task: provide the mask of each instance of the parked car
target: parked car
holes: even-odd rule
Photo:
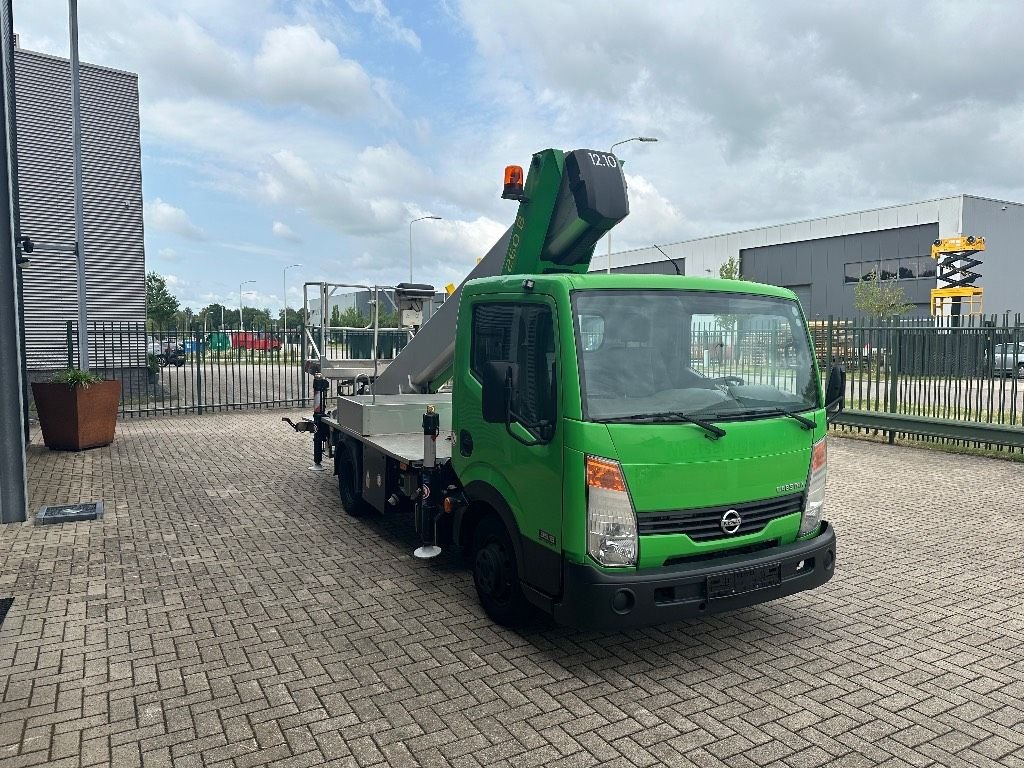
[[[152,336],[147,336],[147,353],[156,357],[158,363],[160,367],[164,367],[168,365],[173,365],[177,367],[182,367],[185,363],[185,350],[183,346],[175,341],[167,340],[160,340]]]
[[[1014,375],[1019,378],[1024,378],[1024,342],[1012,343],[996,344],[993,351],[993,372],[997,375]]]

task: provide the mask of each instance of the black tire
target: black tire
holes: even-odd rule
[[[514,547],[506,527],[496,514],[491,513],[481,520],[475,529],[473,555],[473,574],[475,587],[481,604],[488,616],[498,624],[509,627],[517,627],[527,622],[532,613],[532,608],[523,594],[519,578]]]
[[[340,501],[346,513],[351,516],[358,517],[364,516],[370,507],[355,490],[355,468],[351,459],[346,458],[339,461],[337,469]]]
[[[1022,364],[1018,364],[1016,371],[1017,378],[1024,379],[1024,363],[1020,363]]]

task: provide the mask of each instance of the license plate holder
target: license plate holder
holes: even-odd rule
[[[725,572],[709,575],[706,580],[707,600],[728,598],[781,585],[781,563],[773,563],[767,565],[748,569]]]

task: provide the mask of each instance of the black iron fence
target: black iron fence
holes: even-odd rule
[[[887,322],[830,318],[809,323],[815,351],[823,375],[836,362],[847,369],[847,409],[865,414],[862,423],[890,425],[889,434],[933,434],[937,422],[1024,429],[1024,318],[1005,314],[996,316],[914,320]],[[272,325],[241,329],[153,328],[137,322],[91,322],[90,327],[91,368],[122,380],[122,416],[168,413],[192,413],[243,408],[285,406],[309,407],[313,400],[307,363],[318,347],[326,359],[372,360],[375,344],[373,329],[329,328],[322,337],[319,328],[282,328]],[[796,389],[803,364],[794,357],[796,346],[787,332],[714,327],[690,329],[692,367],[710,376],[738,375],[751,382]],[[376,352],[379,359],[392,359],[409,340],[407,331],[381,328],[376,335]],[[67,322],[65,365],[78,367],[76,323]],[[983,430],[968,442],[983,443],[989,435]]]
[[[303,349],[300,329],[291,329],[286,333],[274,325],[249,328],[205,330],[201,328],[153,328],[139,322],[97,322],[89,322],[90,368],[103,375],[118,378],[122,381],[121,416],[175,413],[199,413],[243,408],[308,405],[311,401],[310,385],[303,371]],[[67,367],[79,367],[77,324],[67,322]]]
[[[851,428],[886,432],[891,442],[897,435],[916,436],[983,447],[998,445],[1020,448],[1024,443],[1024,324],[1020,315],[1000,315],[914,319],[894,322],[830,319],[810,323],[820,367],[826,372],[834,362],[846,366],[848,417],[839,419]]]
[[[306,407],[313,403],[310,358],[316,356],[312,338],[320,345],[320,328],[284,328],[274,324],[243,328],[158,328],[139,322],[95,321],[89,323],[90,368],[100,374],[122,380],[121,416],[179,413],[200,413],[245,408],[293,406]],[[409,332],[393,328],[379,329],[375,341],[373,329],[351,328],[328,328],[325,334],[322,356],[331,359],[371,360],[375,350],[379,359],[391,359],[406,345]],[[66,322],[66,350],[54,367],[79,367],[77,322]]]

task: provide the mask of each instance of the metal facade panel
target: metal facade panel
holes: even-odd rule
[[[977,270],[981,275],[978,284],[984,288],[983,301],[984,311],[989,314],[1001,314],[1007,311],[1013,313],[1024,312],[1024,258],[1021,253],[1020,243],[1024,230],[1024,205],[1016,203],[964,196],[963,234],[983,235],[986,239],[986,251],[981,256],[983,263]]]
[[[86,255],[89,321],[120,320],[145,321],[145,268],[138,89],[136,74],[83,64],[81,69]],[[68,60],[19,49],[15,53],[21,220],[21,231],[35,241],[73,246],[74,239],[70,67]],[[66,322],[77,318],[77,284],[74,256],[36,253],[24,273],[26,350],[29,369],[61,368],[67,361]],[[137,354],[131,360],[117,361],[127,365],[138,365]]]
[[[927,256],[938,229],[937,223],[875,232],[868,232],[746,249],[741,252],[744,278],[786,287],[797,292],[808,318],[820,318],[829,315],[851,317],[859,315],[853,304],[853,284],[845,282],[845,264],[872,261],[880,264],[887,259]],[[926,314],[933,279],[908,279],[900,281],[910,302],[917,306],[912,314]]]

